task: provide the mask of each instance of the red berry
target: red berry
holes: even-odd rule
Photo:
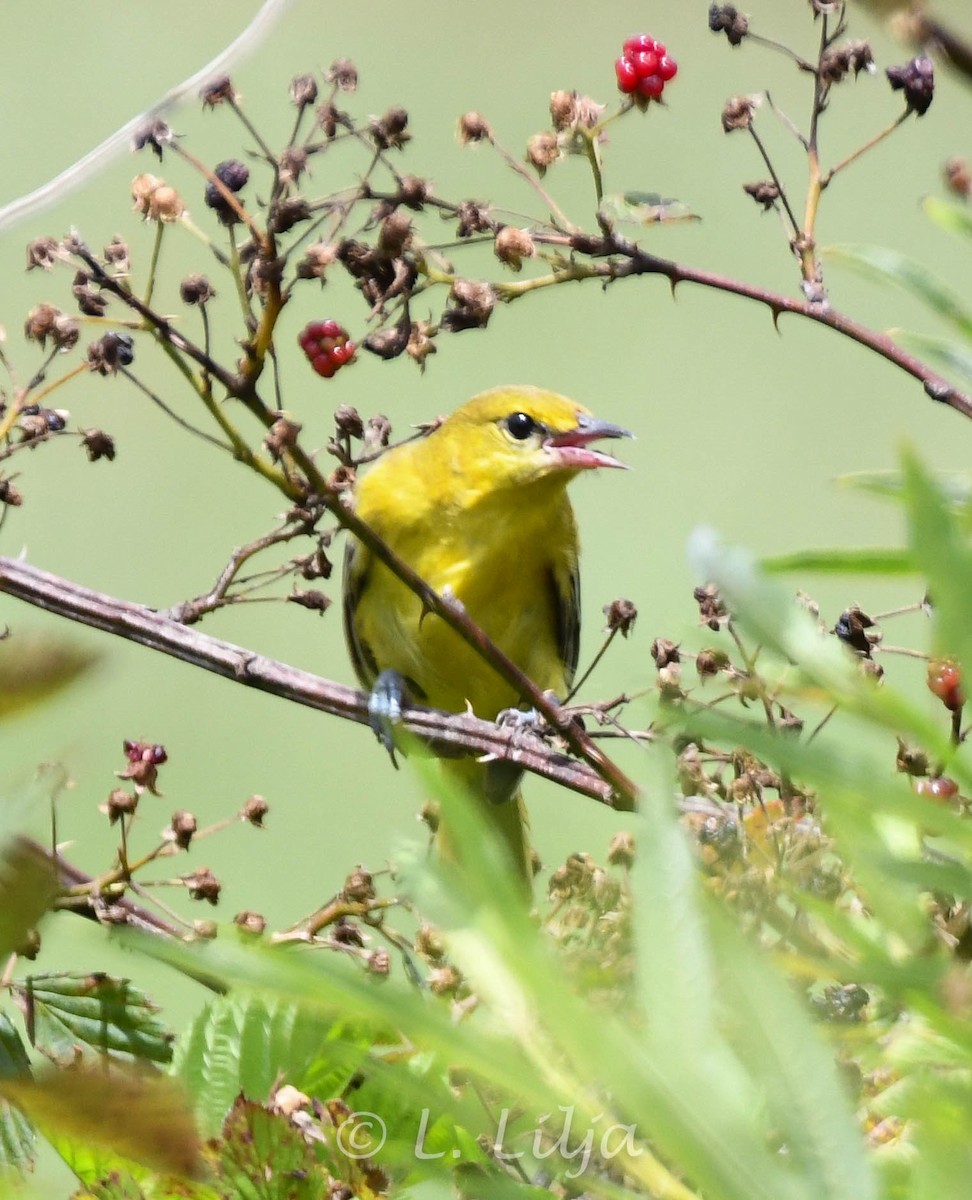
[[[927,683],[929,688],[935,696],[939,698],[949,711],[956,711],[961,708],[965,701],[960,668],[952,659],[934,659],[928,665]]]
[[[624,93],[630,93],[636,88],[638,81],[638,75],[630,58],[623,56],[616,60],[615,65],[618,87]]]
[[[339,368],[351,361],[356,351],[356,345],[349,338],[347,331],[334,319],[310,322],[298,336],[298,342],[316,373],[325,378],[331,378]]]
[[[676,76],[678,70],[677,63],[668,56],[663,54],[659,59],[658,68],[658,73],[665,83]]]
[[[957,782],[952,778],[943,776],[919,778],[916,782],[916,790],[918,794],[940,802],[951,800],[957,795],[959,790]]]
[[[634,54],[630,57],[635,70],[640,79],[654,74],[658,71],[659,61],[659,57],[655,52],[645,51]]]
[[[626,54],[634,54],[643,51],[659,52],[664,52],[664,47],[654,39],[651,35],[645,34],[638,34],[626,40],[623,44],[623,49]]]
[[[664,89],[664,82],[658,74],[652,74],[639,80],[636,91],[638,95],[654,100],[659,100]]]

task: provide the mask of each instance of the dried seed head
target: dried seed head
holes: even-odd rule
[[[325,75],[325,81],[334,84],[339,91],[350,92],[355,91],[358,83],[358,73],[355,65],[350,59],[338,59],[333,62]]]
[[[22,494],[8,478],[0,477],[0,504],[6,505],[12,507],[20,507],[23,502],[23,498]]]
[[[492,129],[487,120],[478,112],[470,111],[460,117],[457,128],[457,135],[461,145],[492,139]]]
[[[377,245],[377,250],[380,255],[386,258],[396,258],[401,256],[407,249],[411,243],[413,234],[413,225],[406,213],[396,210],[382,221],[379,231]]]
[[[340,405],[333,415],[337,432],[341,437],[359,439],[363,437],[364,429],[363,421],[357,409],[349,405]]]
[[[368,871],[359,866],[347,876],[342,891],[345,898],[351,903],[363,903],[374,899],[376,893],[372,876]]]
[[[113,331],[105,334],[102,338],[90,343],[87,350],[88,371],[105,376],[116,373],[120,368],[130,366],[134,360],[134,342],[130,335]]]
[[[435,968],[430,971],[427,980],[428,989],[435,995],[441,995],[454,996],[461,986],[463,981],[460,972],[453,966],[447,964]]]
[[[118,778],[132,781],[137,793],[147,790],[157,797],[162,795],[157,786],[158,768],[167,761],[167,754],[163,745],[127,739],[122,744],[127,761],[127,765],[123,771],[115,773]]]
[[[308,247],[303,258],[297,268],[297,275],[301,278],[317,278],[324,282],[326,268],[334,262],[337,256],[337,250],[331,243],[319,242]]]
[[[840,82],[847,74],[853,73],[855,77],[863,70],[873,73],[875,69],[872,49],[869,43],[863,40],[850,40],[838,46],[831,46],[822,56],[820,62],[821,78],[826,82],[832,84]]]
[[[712,4],[709,10],[708,18],[709,28],[714,32],[725,32],[730,45],[737,47],[748,33],[748,18],[737,10],[734,5],[722,5]]]
[[[136,132],[133,138],[132,145],[133,150],[138,151],[148,146],[158,158],[162,159],[164,148],[172,144],[175,136],[170,126],[163,119],[153,119]]]
[[[366,963],[369,973],[381,977],[386,977],[390,974],[391,966],[391,960],[389,952],[383,948],[372,950],[367,956]]]
[[[554,129],[559,131],[567,129],[573,125],[576,117],[577,99],[578,93],[564,90],[558,90],[551,93],[549,109]]]
[[[898,772],[917,777],[924,776],[928,773],[930,762],[928,755],[919,747],[907,744],[899,738],[897,743],[896,768]]]
[[[285,233],[301,222],[309,219],[311,215],[311,210],[307,201],[302,196],[294,196],[283,199],[276,205],[270,225],[273,231],[277,233]]]
[[[426,960],[432,962],[440,962],[445,952],[445,945],[440,932],[434,927],[424,923],[418,930],[415,937],[414,946],[415,951]]]
[[[148,220],[168,222],[177,220],[185,213],[185,206],[177,191],[169,185],[161,183],[152,192],[149,198],[145,215]]]
[[[365,349],[385,360],[391,360],[403,353],[407,349],[410,333],[410,324],[406,321],[374,332],[366,337],[363,343]]]
[[[214,906],[218,903],[221,887],[220,881],[208,867],[202,867],[197,870],[181,877],[181,882],[187,887],[190,897],[194,900],[205,901]]]
[[[375,414],[368,418],[364,434],[363,443],[365,450],[369,453],[388,445],[392,430],[392,426],[388,417],[382,414]]]
[[[258,828],[263,828],[263,821],[269,810],[269,806],[263,795],[255,794],[247,799],[240,813],[241,819]]]
[[[602,610],[606,618],[606,628],[611,633],[620,632],[625,639],[633,629],[637,614],[637,608],[633,602],[624,598],[617,598]]]
[[[924,115],[932,103],[934,96],[934,67],[931,59],[925,55],[914,58],[903,66],[891,67],[886,70],[886,75],[893,90],[903,90],[908,108],[918,116]]]
[[[262,936],[266,929],[267,922],[265,917],[258,913],[251,910],[243,910],[234,916],[233,920],[235,925],[245,934],[254,937]],[[279,1097],[289,1089],[282,1088],[276,1093],[275,1104],[279,1102]],[[294,1088],[289,1088],[297,1096],[302,1095]],[[305,1103],[309,1103],[307,1097],[303,1097]]]
[[[102,430],[96,429],[80,430],[82,441],[82,445],[90,462],[95,462],[103,458],[113,462],[116,455],[115,444],[112,438]]]
[[[556,135],[547,131],[543,131],[531,136],[527,144],[526,160],[543,176],[548,168],[561,157],[561,146]]]
[[[635,840],[632,833],[625,831],[621,831],[612,838],[607,858],[609,864],[628,868],[633,864],[635,855]]]
[[[671,640],[657,637],[651,644],[650,652],[657,668],[661,668],[673,663],[680,663],[679,645]]]
[[[780,190],[777,184],[769,180],[742,185],[744,192],[753,198],[765,211],[773,207],[780,194]]]
[[[408,114],[404,108],[397,106],[390,109],[380,118],[372,118],[369,123],[372,139],[378,149],[402,148],[411,136],[406,130],[408,122]]]
[[[960,156],[953,156],[946,161],[944,168],[944,176],[946,184],[953,193],[966,199],[972,196],[972,166],[967,159]]]
[[[302,146],[288,146],[282,152],[279,159],[280,179],[283,184],[295,184],[305,172],[308,158],[307,152]]]
[[[322,615],[331,606],[332,600],[324,593],[316,589],[300,590],[295,589],[292,593],[287,596],[287,601],[293,603]]]
[[[426,358],[438,350],[432,338],[433,334],[429,333],[433,328],[428,321],[418,321],[412,323],[406,348],[406,352],[419,366],[424,371]]]
[[[707,648],[699,652],[696,657],[696,670],[701,679],[717,675],[721,671],[727,668],[730,662],[728,654],[721,649]]]
[[[715,585],[694,588],[693,596],[699,608],[701,622],[713,631],[717,632],[728,619],[728,615],[718,589]]]
[[[79,327],[76,320],[50,305],[42,304],[29,311],[25,326],[25,335],[27,339],[37,341],[42,347],[46,347],[47,338],[60,352],[69,350],[77,343],[79,336]]]
[[[216,293],[207,277],[200,274],[192,274],[183,279],[180,285],[180,295],[183,302],[189,305],[196,305],[203,306],[213,299]]]
[[[496,256],[503,264],[508,266],[514,271],[519,271],[522,266],[522,259],[535,256],[536,250],[535,245],[528,231],[511,226],[504,226],[496,235],[494,242],[494,252]]]
[[[722,112],[721,119],[723,129],[726,133],[736,130],[749,128],[752,123],[756,111],[760,103],[760,97],[749,95],[732,97],[726,104]]]
[[[136,811],[138,804],[138,796],[124,789],[116,788],[110,792],[105,803],[99,806],[99,811],[108,816],[110,825],[114,825],[120,820]]]
[[[135,177],[131,184],[131,193],[134,210],[147,217],[151,194],[163,183],[159,178],[149,173],[144,173]]]
[[[126,276],[130,270],[130,256],[128,244],[117,234],[104,249],[104,258],[107,265],[112,269],[112,273],[116,276]]]
[[[311,74],[302,74],[293,78],[290,85],[290,99],[295,106],[301,109],[316,102],[318,91],[317,83]]]
[[[493,223],[489,216],[488,206],[474,201],[464,201],[459,205],[458,216],[459,223],[457,231],[457,237],[464,238],[491,231],[493,227]]]
[[[881,640],[881,634],[876,628],[873,620],[859,608],[852,608],[842,613],[832,631],[835,636],[862,658],[870,658],[873,646]]]
[[[64,261],[65,257],[56,239],[48,236],[41,236],[28,243],[27,250],[27,271],[38,267],[51,272],[58,261]]]
[[[497,298],[489,282],[460,279],[454,282],[449,294],[450,306],[442,315],[441,326],[449,332],[456,332],[473,328],[486,328]]]
[[[170,827],[165,836],[181,849],[187,850],[197,829],[196,818],[190,813],[184,810],[177,810],[173,815],[170,822]]]
[[[200,89],[200,95],[204,108],[213,108],[224,103],[238,103],[239,97],[233,88],[229,75],[219,75],[208,82]]]
[[[429,198],[430,188],[427,181],[414,175],[404,175],[399,182],[399,200],[406,207],[415,211],[421,211],[425,202]]]

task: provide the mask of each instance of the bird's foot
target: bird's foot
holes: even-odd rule
[[[402,721],[402,711],[408,700],[408,687],[405,679],[398,671],[387,669],[379,674],[371,690],[368,702],[369,724],[379,741],[389,753],[394,767],[398,767],[395,752],[395,731]]]

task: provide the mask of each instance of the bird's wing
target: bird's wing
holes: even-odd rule
[[[373,685],[379,670],[372,651],[366,642],[361,638],[356,617],[358,604],[367,583],[371,568],[371,555],[355,540],[349,537],[345,555],[343,579],[343,617],[346,642],[355,673],[364,687],[369,688]]]
[[[551,584],[553,593],[558,653],[564,666],[567,685],[571,684],[578,664],[580,628],[580,580],[576,563],[572,565],[555,564],[551,570]]]

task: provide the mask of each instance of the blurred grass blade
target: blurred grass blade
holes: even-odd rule
[[[47,1134],[89,1142],[159,1171],[186,1178],[197,1178],[203,1173],[199,1142],[184,1096],[171,1079],[160,1076],[139,1076],[127,1071],[76,1070],[70,1071],[50,1071],[37,1078],[0,1079],[0,1096],[17,1105]]]
[[[768,557],[760,561],[761,568],[774,574],[797,572],[811,572],[827,574],[875,574],[885,576],[897,576],[917,573],[917,568],[909,551],[891,548],[864,547],[853,549],[831,548],[811,549]]]
[[[921,206],[926,215],[941,228],[949,232],[955,232],[967,238],[972,238],[972,214],[966,204],[960,204],[935,197],[926,197],[922,202]]]
[[[938,337],[905,330],[893,330],[888,333],[902,346],[937,364],[944,371],[962,376],[966,379],[972,379],[972,346]]]
[[[0,641],[0,720],[11,717],[51,697],[91,669],[101,656],[96,652],[71,642],[36,633],[7,636]]]
[[[0,956],[23,949],[28,935],[50,909],[59,891],[58,883],[52,863],[25,839],[13,838],[0,852]]]
[[[972,313],[961,296],[939,280],[918,261],[889,248],[883,247],[845,244],[828,247],[825,252],[826,257],[849,266],[870,277],[880,281],[894,283],[920,299],[949,324],[967,338],[972,338]]]

